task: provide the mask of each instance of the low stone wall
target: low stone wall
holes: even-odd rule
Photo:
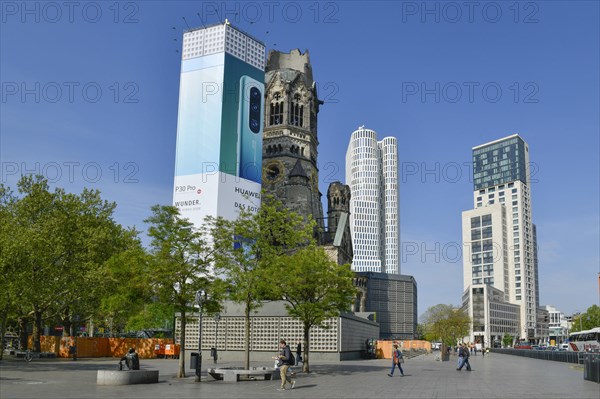
[[[159,370],[130,370],[126,371],[110,370],[98,370],[97,375],[97,385],[111,385],[113,386],[120,385],[143,384],[158,383],[159,375]]]

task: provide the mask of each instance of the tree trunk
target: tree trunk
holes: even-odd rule
[[[71,319],[69,315],[68,314],[64,317],[63,317],[61,321],[63,326],[63,337],[68,337],[73,336],[72,326],[73,324]]]
[[[180,354],[178,363],[179,367],[177,378],[185,378],[185,345],[186,333],[185,335],[187,320],[185,307],[181,315],[181,322],[180,345]]]
[[[6,328],[6,324],[8,313],[9,307],[8,302],[7,300],[7,305],[3,308],[2,315],[2,319],[0,322],[0,360],[2,360],[5,347],[4,342]]]
[[[19,343],[20,349],[24,350],[28,348],[27,323],[27,319],[22,317],[18,317],[19,335]]]
[[[309,344],[310,346],[309,337],[310,327],[311,326],[306,323],[304,323],[304,349],[303,368],[303,372],[308,373],[310,372],[309,367]]]
[[[42,312],[36,309],[34,312],[34,322],[32,339],[33,341],[33,352],[41,352],[41,339],[42,317]]]
[[[250,305],[247,301],[245,309],[245,340],[244,351],[245,349],[244,358],[244,365],[246,370],[250,370],[250,350],[249,352],[250,344]]]

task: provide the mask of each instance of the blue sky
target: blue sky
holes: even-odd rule
[[[533,218],[538,227],[540,300],[570,314],[598,303],[598,273],[600,268],[599,155],[599,36],[599,7],[596,1],[472,2],[358,2],[220,2],[164,1],[85,2],[1,2],[0,27],[0,144],[1,182],[14,188],[20,173],[42,172],[56,185],[78,193],[85,186],[100,189],[106,199],[118,202],[116,217],[119,223],[143,229],[151,204],[171,204],[172,198],[178,96],[182,29],[230,19],[233,24],[265,42],[269,50],[308,49],[323,105],[319,114],[320,191],[325,194],[330,181],[344,181],[344,157],[350,134],[361,124],[377,131],[381,138],[394,135],[399,141],[402,242],[412,250],[402,258],[402,273],[416,276],[419,296],[419,314],[437,303],[459,304],[462,291],[462,261],[455,252],[461,241],[461,211],[473,208],[470,166],[471,147],[518,132],[529,144],[534,173],[532,186]]]

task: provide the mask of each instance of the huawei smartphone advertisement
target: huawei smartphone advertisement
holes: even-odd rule
[[[226,53],[223,52],[182,61],[180,88],[173,204],[180,210],[181,216],[200,226],[205,216],[222,217],[231,220],[236,218],[240,210],[256,211],[260,205],[260,197],[262,173],[262,148],[264,97],[264,71]]]

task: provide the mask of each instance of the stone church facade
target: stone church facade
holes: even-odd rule
[[[262,186],[266,193],[271,194],[285,205],[289,209],[307,218],[311,217],[316,223],[316,237],[319,244],[325,247],[331,258],[339,263],[350,263],[352,259],[352,248],[349,224],[350,188],[338,182],[330,184],[328,192],[328,203],[329,209],[325,218],[321,199],[322,195],[319,190],[317,115],[323,102],[318,99],[316,83],[313,79],[312,69],[308,51],[292,50],[289,54],[273,50],[269,53],[265,74],[265,110],[263,144],[263,173]]]

